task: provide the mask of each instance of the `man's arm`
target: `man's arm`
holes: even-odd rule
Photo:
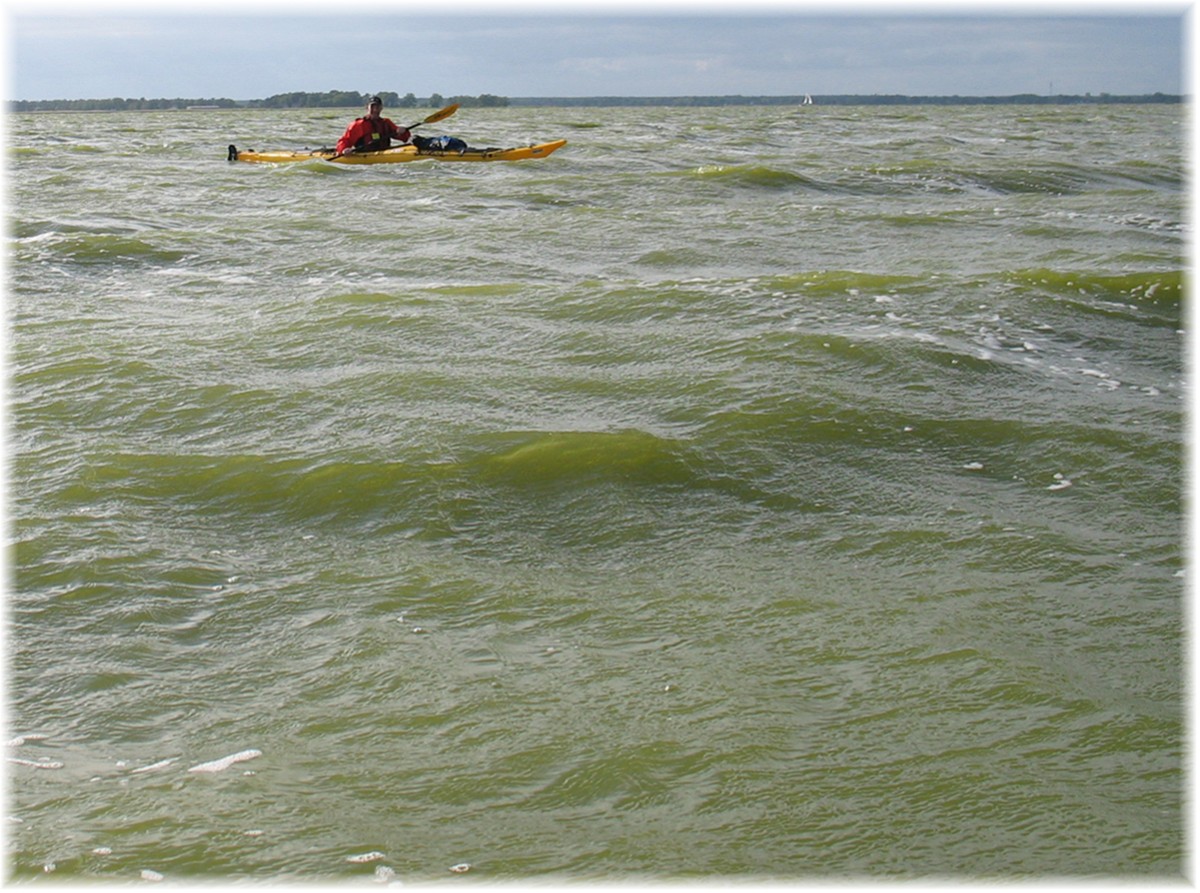
[[[392,136],[397,139],[402,143],[408,143],[411,138],[411,134],[409,130],[396,124],[389,119],[393,131]]]
[[[336,155],[340,156],[348,152],[352,151],[359,138],[362,136],[362,127],[363,123],[362,119],[358,119],[350,124],[336,145]]]

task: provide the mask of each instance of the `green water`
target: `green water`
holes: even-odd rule
[[[9,877],[20,880],[222,879],[288,881],[1174,878],[1184,871],[1183,503],[1185,198],[1180,107],[466,109],[436,127],[488,146],[568,138],[552,158],[516,164],[263,167],[225,162],[225,151],[326,145],[351,111],[110,113],[9,118]]]

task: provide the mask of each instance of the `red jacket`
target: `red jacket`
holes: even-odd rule
[[[409,141],[411,135],[409,130],[400,127],[388,118],[381,118],[374,122],[368,117],[364,116],[351,123],[337,143],[336,150],[340,154],[351,148],[362,149],[382,149],[390,147],[390,141],[393,137],[402,143]]]

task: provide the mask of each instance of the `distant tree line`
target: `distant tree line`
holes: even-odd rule
[[[455,101],[464,107],[501,107],[509,105],[509,98],[485,94],[478,96],[453,96],[448,99],[436,93],[426,100],[419,100],[412,92],[402,96],[394,92],[384,91],[368,94],[350,91],[328,91],[324,93],[294,92],[278,94],[262,99],[238,101],[226,98],[212,99],[139,99],[117,98],[72,100],[25,100],[9,102],[9,110],[15,112],[42,111],[108,111],[207,108],[363,108],[371,96],[378,95],[383,100],[385,108],[416,108],[422,105],[438,109]]]
[[[508,106],[508,98],[485,94],[478,96],[453,96],[448,99],[437,93],[424,100],[420,100],[411,92],[403,96],[391,91],[381,91],[369,94],[347,91],[329,91],[325,93],[297,92],[273,95],[264,99],[247,101],[237,105],[252,108],[333,108],[364,107],[372,96],[378,95],[386,108],[415,108],[423,106],[437,108],[456,102],[464,107],[493,107]]]
[[[626,97],[621,96],[508,98],[489,94],[445,97],[437,93],[422,101],[412,93],[401,96],[393,91],[368,94],[349,91],[328,91],[324,93],[298,92],[284,93],[257,100],[207,99],[151,99],[21,100],[8,103],[11,112],[48,111],[107,111],[206,108],[362,108],[372,95],[379,95],[386,108],[439,108],[455,102],[464,107],[550,107],[675,106],[800,105],[806,97],[798,95],[772,96],[726,95],[722,96]],[[874,95],[820,95],[811,97],[815,105],[895,105],[1108,104],[1183,103],[1187,98],[1174,94],[1116,95],[1105,93],[1095,94],[1084,95],[936,96]]]
[[[97,111],[175,109],[194,107],[211,108],[236,108],[240,105],[231,99],[151,99],[108,98],[104,99],[54,100],[33,100],[11,101],[8,109],[13,112],[36,111]]]

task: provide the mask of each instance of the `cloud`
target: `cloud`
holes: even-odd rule
[[[398,92],[530,96],[830,93],[1001,94],[1048,91],[1052,80],[1058,92],[1181,92],[1182,86],[1183,15],[1049,16],[1007,14],[927,15],[749,12],[610,14],[587,13],[490,15],[408,16],[381,9],[370,15],[231,14],[218,4],[223,14],[18,14],[11,19],[15,64],[10,89],[21,99],[121,96],[173,96],[255,98],[292,90],[394,89]],[[361,60],[367,39],[390,61],[374,75]]]

